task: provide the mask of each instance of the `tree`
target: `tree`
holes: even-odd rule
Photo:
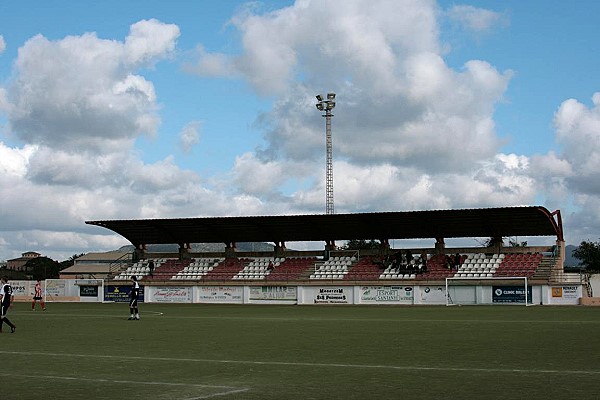
[[[513,238],[509,238],[509,246],[512,247],[527,247],[528,242],[526,241],[524,241],[518,242],[517,237]]]
[[[25,265],[25,270],[31,273],[31,274],[35,280],[40,279],[42,280],[47,279],[59,278],[60,265],[58,262],[51,259],[43,256],[30,259]]]
[[[482,247],[493,247],[497,245],[503,246],[504,241],[504,237],[489,237],[489,238],[482,240],[475,239]]]
[[[510,237],[491,237],[482,241],[478,241],[481,246],[486,247],[493,247],[498,245],[503,246],[506,239],[508,239],[508,245],[511,247],[527,247],[527,241],[518,242],[517,237],[512,238]]]
[[[372,239],[368,241],[363,239],[352,239],[347,241],[347,242],[344,246],[340,246],[340,250],[357,250],[374,249],[378,249],[380,246],[380,242]]]
[[[600,272],[600,242],[594,242],[582,241],[578,248],[573,251],[573,256],[581,261],[581,262],[585,267],[587,272]]]
[[[76,259],[84,255],[84,253],[80,253],[82,254],[77,254],[73,255],[67,260],[61,261],[60,264],[60,270],[62,270],[69,267],[74,265]]]

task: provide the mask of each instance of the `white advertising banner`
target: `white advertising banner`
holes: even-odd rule
[[[243,303],[243,286],[200,286],[198,289],[198,301],[202,303]]]
[[[346,286],[344,287],[308,287],[304,289],[306,303],[321,304],[353,304],[353,286]]]
[[[46,285],[46,296],[50,298],[57,298],[66,297],[66,284],[65,280],[57,280],[49,279],[45,281]]]
[[[149,298],[151,302],[166,303],[192,303],[192,287],[149,287]]]
[[[31,300],[33,294],[34,286],[35,282],[22,280],[10,280],[9,283],[13,290],[13,295],[15,296],[15,300],[19,301],[24,299]]]
[[[572,286],[555,286],[550,288],[551,292],[551,304],[579,304],[579,300],[582,296],[582,286],[578,285],[574,285]]]
[[[272,300],[297,301],[297,286],[250,286],[250,300]]]
[[[76,284],[76,280],[70,279],[48,279],[44,281],[45,285],[45,301],[54,301],[58,302],[63,301],[80,301],[80,287]]]
[[[446,304],[446,291],[444,286],[425,286],[420,288],[420,296],[421,304]]]
[[[414,291],[412,286],[364,286],[360,288],[360,304],[413,304]]]

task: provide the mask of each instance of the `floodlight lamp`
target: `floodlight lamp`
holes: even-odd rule
[[[327,109],[330,110],[334,108],[336,103],[333,101],[328,101],[327,104]]]
[[[324,108],[322,103],[318,103],[317,105],[316,103],[316,106],[319,111],[323,111]]]
[[[316,97],[319,102],[323,101],[323,96],[321,94],[317,94],[319,95],[316,95]]]
[[[327,95],[327,99],[330,100],[334,100],[336,95],[335,93],[328,93]]]

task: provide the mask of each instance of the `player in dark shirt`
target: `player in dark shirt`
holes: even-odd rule
[[[131,277],[132,282],[132,286],[130,294],[130,299],[129,303],[130,315],[129,320],[139,320],[138,300],[139,298],[140,286],[135,275]]]
[[[9,309],[14,298],[12,287],[8,283],[8,279],[6,276],[1,278],[0,299],[0,332],[2,332],[2,327],[5,322],[11,329],[11,333],[14,333],[17,327],[7,319],[6,315]]]

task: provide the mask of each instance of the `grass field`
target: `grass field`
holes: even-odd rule
[[[47,311],[30,311],[26,303],[17,303],[8,315],[17,326],[16,334],[2,333],[0,354],[2,399],[403,399],[542,399],[561,398],[600,399],[600,309],[579,307],[478,306],[464,307],[407,307],[187,305],[141,304],[141,321],[128,321],[127,304],[49,303]]]

